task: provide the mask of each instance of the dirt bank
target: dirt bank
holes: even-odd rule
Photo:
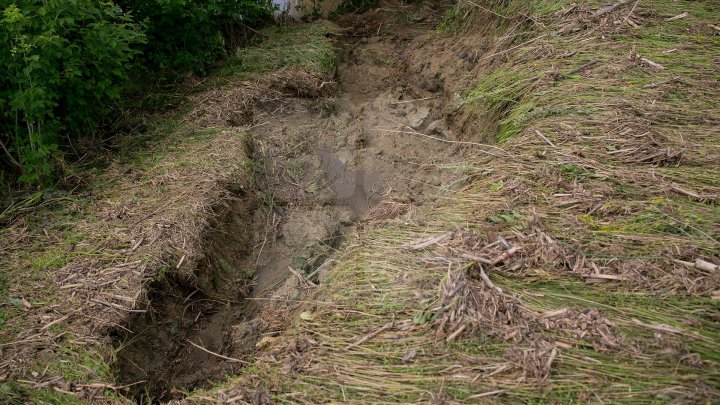
[[[534,403],[601,402],[626,403],[676,402],[703,403],[717,399],[720,373],[717,361],[718,229],[717,149],[713,144],[718,125],[717,94],[717,35],[710,26],[720,11],[714,2],[625,2],[517,1],[463,2],[447,10],[440,24],[431,5],[387,3],[346,21],[360,37],[347,54],[346,70],[339,73],[339,86],[353,91],[339,99],[351,123],[361,129],[348,137],[320,138],[335,157],[325,160],[347,176],[368,179],[345,191],[348,196],[368,194],[366,184],[379,182],[356,169],[396,173],[375,190],[391,190],[355,228],[353,238],[342,246],[322,283],[307,290],[290,328],[256,357],[255,368],[209,390],[192,393],[185,402],[273,400],[291,402],[463,403],[468,402]],[[359,145],[352,154],[342,143]],[[364,78],[389,77],[380,83]]]

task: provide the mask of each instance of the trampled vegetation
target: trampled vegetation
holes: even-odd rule
[[[0,401],[148,403],[618,403],[633,404],[716,403],[720,397],[720,4],[715,1],[623,0],[479,0],[388,2],[350,1],[335,20],[260,29],[253,43],[228,53],[227,19],[196,37],[214,38],[208,45],[180,54],[149,39],[157,27],[116,9],[111,20],[123,32],[130,69],[120,75],[131,82],[139,62],[147,69],[200,69],[225,52],[223,64],[143,96],[107,164],[82,171],[77,190],[47,190],[16,202],[3,218],[0,269]],[[194,14],[222,12],[193,2]],[[144,13],[157,21],[158,7]]]

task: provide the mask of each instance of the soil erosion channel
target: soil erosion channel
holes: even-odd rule
[[[199,274],[206,274],[207,284],[226,293],[214,295],[206,288],[180,280],[155,281],[150,290],[151,311],[134,316],[123,331],[118,331],[117,373],[123,384],[133,384],[134,394],[140,402],[171,399],[237,371],[267,337],[277,336],[287,323],[282,314],[303,288],[322,282],[336,250],[356,229],[356,224],[398,217],[444,193],[442,186],[462,178],[446,168],[459,159],[460,148],[428,137],[454,139],[441,113],[432,109],[430,101],[440,96],[441,86],[414,83],[412,77],[403,77],[402,62],[418,36],[427,33],[434,23],[427,20],[416,22],[391,16],[384,23],[382,32],[361,22],[345,30],[346,42],[338,72],[336,97],[319,99],[286,98],[257,104],[253,114],[252,145],[254,191],[236,190],[237,199],[233,200],[205,244],[206,261]]]

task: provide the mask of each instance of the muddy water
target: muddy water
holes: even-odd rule
[[[426,33],[433,23],[415,24],[392,16],[379,25],[394,35],[377,35],[380,29],[350,31],[337,80],[336,97],[319,100],[289,98],[255,107],[254,122],[267,124],[253,130],[255,194],[253,201],[237,205],[238,213],[228,213],[231,224],[219,224],[226,229],[209,242],[207,276],[214,281],[208,286],[185,285],[178,279],[155,284],[153,292],[153,311],[130,322],[128,329],[136,332],[120,338],[124,345],[118,354],[120,380],[127,385],[146,380],[133,393],[140,403],[182,397],[182,392],[208,386],[209,382],[238,371],[243,365],[226,358],[251,358],[258,343],[288,326],[282,315],[311,283],[321,283],[333,255],[352,234],[357,223],[377,216],[385,201],[410,206],[428,203],[444,191],[441,186],[451,180],[451,173],[437,169],[458,151],[422,135],[453,138],[443,116],[427,103],[438,95],[401,76],[400,66],[412,38]],[[310,279],[303,286],[297,275]]]

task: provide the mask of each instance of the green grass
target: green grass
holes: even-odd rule
[[[75,258],[89,253],[89,251],[79,250],[75,250],[75,246],[87,238],[85,234],[79,232],[67,231],[62,237],[62,242],[42,253],[34,254],[27,259],[27,266],[34,271],[42,271],[51,272],[64,266]]]
[[[457,32],[461,28],[461,24],[466,21],[464,17],[469,11],[464,8],[457,5],[446,10],[442,20],[435,30],[436,33],[441,34],[451,34]]]
[[[433,338],[434,332],[425,328],[402,334],[400,339],[378,337],[369,341],[357,350],[346,351],[343,347],[391,319],[401,323],[434,306],[435,288],[447,272],[447,267],[422,264],[421,255],[401,251],[398,246],[416,239],[427,229],[413,225],[395,223],[372,229],[362,237],[362,247],[346,251],[341,262],[322,285],[314,307],[315,317],[309,324],[298,320],[298,336],[311,336],[320,343],[325,354],[314,359],[306,370],[288,381],[278,374],[279,366],[269,365],[254,369],[251,374],[260,377],[277,392],[275,400],[291,402],[298,392],[311,401],[329,398],[389,402],[414,402],[426,400],[432,395],[444,392],[456,400],[463,400],[475,394],[505,387],[507,391],[501,398],[508,403],[550,403],[585,400],[593,393],[603,399],[626,403],[642,403],[650,397],[662,402],[671,398],[663,392],[668,386],[691,384],[694,378],[703,378],[696,368],[677,363],[672,355],[649,355],[645,352],[597,351],[587,342],[577,341],[571,349],[563,349],[552,375],[552,388],[549,392],[535,387],[532,381],[504,385],[501,373],[495,380],[500,386],[488,386],[484,377],[473,383],[464,377],[471,365],[494,367],[505,363],[502,355],[515,345],[486,336],[481,330],[447,346]],[[652,347],[656,338],[652,331],[637,326],[632,320],[637,319],[646,324],[661,323],[686,330],[698,331],[704,338],[686,343],[682,350],[698,354],[707,361],[715,361],[717,354],[714,344],[720,337],[718,320],[700,311],[718,307],[705,297],[669,297],[599,286],[590,288],[585,284],[561,276],[545,281],[530,281],[526,278],[506,277],[497,272],[492,272],[494,281],[520,298],[527,310],[539,313],[564,307],[580,310],[596,307],[617,324],[619,332],[642,345]],[[460,213],[480,230],[485,226],[472,220],[472,213],[486,203],[472,192],[459,199],[423,213],[422,218],[440,229],[452,229],[451,211]],[[416,363],[404,364],[400,359],[412,349],[418,352]],[[704,377],[709,384],[720,384],[720,374],[710,371]],[[332,364],[334,373],[320,378],[319,371]],[[244,377],[223,384],[220,389],[240,384]],[[456,374],[439,373],[449,367],[460,367]],[[691,330],[687,325],[689,318],[694,321]],[[674,336],[668,336],[669,342],[678,342]],[[666,374],[670,364],[675,374]],[[203,391],[194,394],[195,399],[204,395]],[[418,292],[426,299],[415,297]],[[321,302],[333,303],[326,307]]]
[[[536,38],[495,58],[470,87],[459,91],[457,107],[489,124],[476,137],[495,140],[513,155],[510,160],[480,157],[444,169],[465,174],[487,169],[462,190],[443,194],[435,207],[425,209],[404,220],[369,227],[359,234],[359,240],[341,252],[340,261],[304,308],[315,313],[312,321],[298,320],[283,340],[311,338],[315,343],[301,358],[311,359],[289,379],[282,370],[295,360],[284,341],[272,350],[276,364],[259,363],[251,371],[215,389],[229,390],[259,378],[279,402],[309,401],[368,402],[423,402],[447,396],[452,400],[472,402],[471,395],[498,390],[503,394],[485,399],[506,403],[626,403],[711,402],[719,397],[716,387],[720,386],[720,303],[709,295],[718,286],[714,279],[693,270],[674,267],[671,260],[715,259],[720,252],[720,210],[716,200],[701,201],[672,191],[674,185],[704,195],[720,194],[720,168],[718,164],[718,87],[713,78],[720,51],[715,40],[686,31],[720,19],[720,5],[710,1],[678,2],[655,0],[638,2],[639,29],[613,24],[599,28],[600,21],[584,21],[581,30],[557,36],[557,30],[571,21],[555,13],[575,2],[517,0],[503,3],[481,1],[452,7],[432,36],[453,35],[470,42],[481,28],[504,40],[486,52],[499,52]],[[575,337],[574,330],[531,324],[526,341],[506,341],[486,329],[464,334],[449,345],[436,335],[434,319],[448,309],[437,309],[442,283],[463,264],[452,260],[457,244],[450,242],[417,253],[401,248],[405,244],[457,228],[475,231],[490,241],[498,235],[525,235],[526,251],[520,269],[485,268],[492,281],[521,301],[522,313],[536,315],[563,308],[577,311],[596,310],[612,324],[618,347],[598,347],[593,336]],[[523,368],[510,355],[513,349],[532,351],[537,341],[563,342],[547,382],[523,375]],[[568,256],[590,260],[608,274],[627,274],[628,280],[589,285],[563,261]],[[534,244],[532,225],[539,228],[566,250],[557,259]],[[638,163],[640,156],[670,149],[684,151],[679,163]],[[390,321],[414,326],[378,335],[357,348],[347,349],[348,345]],[[666,68],[660,71],[629,56],[632,50]],[[589,12],[608,2],[595,0],[577,4]],[[594,59],[599,63],[567,77],[562,75]],[[404,365],[402,359],[411,350],[418,351],[414,360]],[[663,20],[686,11],[690,16],[673,22]],[[551,147],[535,134],[536,129],[556,144]],[[624,19],[631,9],[626,6],[614,17]],[[677,85],[659,84],[676,77],[683,80]],[[191,400],[214,393],[196,392]]]
[[[57,391],[49,388],[41,389],[28,389],[19,383],[7,382],[0,384],[0,401],[5,404],[12,405],[19,405],[24,404],[30,401],[34,404],[43,405],[63,405],[87,404],[91,403],[80,399],[74,395]]]
[[[235,53],[211,68],[205,77],[186,78],[185,82],[153,83],[140,83],[139,88],[134,90],[133,94],[140,94],[128,109],[124,119],[126,127],[133,128],[137,127],[144,128],[148,123],[144,120],[138,123],[134,123],[135,114],[145,118],[148,113],[171,112],[179,119],[193,107],[188,101],[190,97],[206,90],[244,81],[255,80],[265,74],[282,72],[291,68],[320,77],[330,76],[334,74],[337,62],[337,54],[331,34],[337,33],[337,26],[325,20],[320,20],[312,23],[264,28],[253,45],[238,49]],[[142,136],[143,132],[153,134],[152,128],[158,124],[152,120],[148,131],[136,131]],[[153,139],[151,135],[142,137],[148,140]]]
[[[609,27],[604,39],[584,32],[549,36],[505,54],[460,95],[459,107],[488,119],[488,129],[512,156],[510,160],[479,156],[441,169],[469,176],[467,187],[442,194],[435,205],[421,208],[410,217],[364,227],[355,241],[338,253],[338,264],[301,307],[288,312],[294,324],[256,363],[210,390],[191,393],[191,402],[215,398],[216,391],[266,393],[279,403],[347,402],[364,403],[495,400],[505,403],[624,403],[713,402],[720,384],[720,302],[709,297],[715,281],[696,272],[681,273],[669,259],[713,258],[720,254],[720,208],[716,201],[700,201],[671,191],[674,184],[701,194],[717,193],[720,175],[716,153],[718,105],[712,64],[720,55],[715,40],[686,33],[686,29],[720,18],[720,7],[711,1],[681,2],[651,0],[639,3],[639,9],[651,9],[659,16],[638,29]],[[487,319],[464,315],[469,329],[449,344],[436,322],[453,309],[453,302],[442,304],[443,284],[471,266],[457,254],[465,248],[460,241],[474,231],[488,243],[503,234],[523,246],[518,268],[486,267],[489,278],[517,301],[523,321],[509,326],[525,329],[521,341],[506,340],[492,328],[471,327]],[[329,72],[331,42],[321,39],[305,48],[303,36],[325,32],[323,25],[276,30],[257,48],[243,51],[217,76],[227,78],[300,67],[316,72]],[[554,13],[573,2],[515,0],[503,7],[497,1],[487,6],[496,14],[495,35],[517,28],[502,50],[557,29],[563,24]],[[596,335],[576,336],[577,327],[543,326],[537,315],[564,308],[574,311],[597,310],[610,324],[618,347],[602,347]],[[64,343],[57,348],[64,361],[49,362],[55,372],[79,380],[108,373],[97,352]],[[612,274],[628,265],[641,275],[624,281],[589,284],[568,268],[583,257]],[[559,349],[547,380],[539,381],[517,357],[517,351],[536,354],[545,342]],[[643,164],[617,152],[657,144],[657,150],[684,149],[679,164]],[[465,20],[482,11],[471,5],[472,13],[451,9],[437,35],[472,35]],[[466,233],[449,242],[418,251],[407,250],[407,244],[459,228]],[[138,157],[137,166],[164,174],[164,156]],[[37,269],[62,263],[51,248],[30,261]],[[536,243],[538,228],[565,250],[554,257],[545,244]],[[666,67],[660,72],[630,59],[631,48],[642,55]],[[396,326],[358,346],[352,344],[392,320]],[[560,80],[556,76],[597,58],[600,64]],[[683,83],[673,87],[651,85],[680,75]],[[212,139],[212,133],[191,133],[198,144]],[[686,11],[690,17],[670,23],[662,19]],[[468,299],[461,304],[481,312],[485,309]],[[556,144],[550,147],[533,130],[541,131]],[[482,399],[471,396],[499,390],[503,393]],[[480,289],[482,281],[468,276],[466,283]],[[595,0],[580,5],[593,9],[606,2]],[[299,317],[301,310],[313,314],[308,320]],[[413,350],[417,355],[404,363],[403,359]],[[678,53],[659,53],[668,48],[678,48]],[[576,51],[574,58],[557,56]],[[166,167],[183,168],[180,161]],[[282,302],[283,311],[294,302]],[[277,203],[267,196],[267,206]]]
[[[567,143],[558,166],[565,181],[573,185],[575,181],[590,191],[612,185],[612,199],[591,215],[585,214],[586,206],[563,208],[548,207],[543,220],[556,238],[579,248],[591,257],[615,257],[652,262],[673,249],[680,251],[700,250],[695,255],[711,257],[720,253],[718,204],[666,193],[671,183],[690,190],[703,190],[717,194],[719,184],[717,155],[709,145],[717,142],[717,86],[706,81],[720,52],[717,39],[688,34],[683,30],[719,18],[720,8],[710,2],[682,3],[651,1],[638,4],[667,18],[688,10],[690,17],[670,23],[659,21],[609,36],[605,46],[599,46],[596,41],[553,35],[508,54],[500,68],[491,71],[464,99],[479,115],[494,114],[496,139],[522,156],[532,150],[526,143],[543,143],[539,138],[532,140],[535,127],[557,143]],[[705,374],[690,366],[678,364],[671,376],[665,373],[676,360],[666,355],[656,355],[655,362],[639,368],[619,359],[605,359],[586,371],[608,376],[632,390],[648,393],[655,401],[664,402],[672,399],[661,389],[651,395],[651,388],[676,383],[677,379],[688,385],[695,379],[710,378],[713,386],[718,384],[717,318],[718,304],[707,296],[670,296],[661,294],[672,286],[662,284],[652,293],[628,286],[628,290],[588,286],[553,275],[551,284],[531,283],[522,278],[504,285],[543,296],[526,295],[536,305],[549,309],[562,305],[600,306],[622,322],[623,333],[657,351],[653,331],[640,330],[628,320],[635,318],[647,323],[665,324],[699,333],[704,339],[668,338],[688,353],[695,353],[705,360],[712,372]],[[628,164],[606,153],[636,146],[629,139],[612,132],[610,112],[615,113],[618,101],[624,103],[619,122],[633,121],[632,113],[640,115],[651,101],[656,112],[651,114],[652,128],[665,136],[655,135],[666,147],[685,149],[689,143],[697,146],[677,165],[653,167]],[[616,74],[608,73],[608,69],[628,64],[624,50],[631,49],[664,66],[664,71],[654,71],[649,67],[629,66]],[[589,60],[601,61],[597,66],[558,81],[546,76],[529,90],[521,83],[538,81],[539,71],[567,72]],[[569,192],[544,179],[530,187],[535,194],[544,196]],[[539,61],[529,56],[543,46],[551,46],[555,54],[578,52],[574,58],[556,59],[549,56]],[[682,84],[659,94],[652,84],[680,76]],[[555,400],[567,400],[566,389],[555,384],[551,396]],[[574,129],[575,138],[569,136],[558,123]],[[528,168],[514,175],[529,175],[533,168]],[[544,30],[538,30],[529,36],[538,37]],[[665,273],[649,276],[661,278],[669,275]],[[661,174],[650,181],[650,173]],[[543,106],[544,112],[537,112],[536,106]],[[565,163],[572,157],[578,162]]]
[[[313,23],[270,28],[262,31],[264,40],[257,46],[239,49],[235,55],[215,73],[216,80],[239,77],[245,78],[258,74],[272,72],[280,72],[287,69],[298,69],[321,76],[334,74],[337,63],[337,53],[333,43],[327,36],[336,32],[337,27],[326,21],[318,21]]]
[[[100,381],[109,382],[113,381],[113,375],[109,364],[114,360],[105,353],[102,345],[80,345],[73,343],[73,339],[65,337],[64,341],[56,345],[53,356],[39,359],[28,368],[32,371],[39,373],[49,373],[49,375],[58,375],[63,377],[66,381],[79,382],[87,382]],[[54,332],[58,333],[62,331],[62,325],[58,325]]]
[[[616,34],[612,36],[610,45],[604,47],[580,45],[563,37],[553,35],[513,52],[513,60],[506,63],[503,69],[492,70],[463,98],[463,102],[477,108],[479,114],[496,114],[500,125],[498,139],[503,141],[520,133],[535,117],[525,117],[533,110],[533,106],[541,105],[565,115],[571,113],[579,106],[596,111],[616,97],[638,97],[646,93],[638,84],[657,81],[656,75],[650,75],[644,70],[632,69],[622,73],[625,85],[604,78],[590,81],[582,80],[577,73],[552,87],[545,83],[526,98],[528,86],[547,73],[548,63],[540,63],[531,55],[541,44],[552,46],[557,53],[578,52],[576,57],[552,60],[552,67],[559,72],[568,71],[590,60],[599,60],[601,64],[595,70],[621,61],[626,55],[619,53],[615,46],[623,43],[623,49],[631,49],[667,67],[662,76],[699,77],[698,73],[713,67],[713,55],[717,55],[720,42],[717,38],[698,39],[697,35],[668,33],[668,24],[676,31],[682,32],[682,26],[674,26],[670,23],[657,23],[648,27],[643,27],[625,35]],[[694,101],[698,109],[692,109],[695,113],[706,110],[712,99],[712,93],[704,86],[697,86],[698,91],[706,93],[708,97],[698,99],[689,93],[683,93],[684,101]],[[701,16],[704,3],[699,3],[689,10],[692,16]],[[522,2],[515,1],[504,11],[513,14],[513,7],[527,6]],[[677,7],[673,10],[664,10],[667,14],[677,13],[690,9]],[[532,37],[537,37],[548,32],[536,31]],[[653,2],[648,8],[660,7],[659,2]],[[660,53],[670,49],[680,49],[673,53]],[[557,6],[568,5],[561,2],[552,2]],[[548,13],[539,12],[540,17]],[[711,14],[704,12],[705,18]],[[689,18],[681,20],[684,24]]]
[[[113,384],[114,376],[110,366],[114,359],[112,347],[92,338],[89,342],[86,328],[93,320],[78,322],[75,310],[85,304],[86,297],[69,296],[70,289],[58,288],[61,281],[64,288],[94,271],[124,263],[138,239],[129,239],[136,224],[145,225],[143,217],[132,216],[138,213],[164,215],[187,226],[204,219],[208,213],[195,211],[203,207],[189,206],[184,195],[192,198],[211,181],[218,181],[221,187],[231,187],[233,182],[246,183],[244,177],[253,163],[245,154],[250,144],[247,132],[232,128],[198,128],[187,121],[187,113],[193,107],[186,102],[195,94],[225,86],[242,86],[248,80],[292,70],[320,77],[334,74],[336,59],[333,41],[326,33],[334,32],[335,26],[327,22],[265,30],[259,46],[245,49],[216,69],[197,86],[166,86],[135,105],[120,129],[114,152],[98,162],[75,169],[85,186],[71,192],[44,191],[19,200],[7,210],[0,213],[0,221],[14,220],[2,229],[0,271],[0,343],[5,351],[21,347],[23,332],[68,315],[69,319],[52,325],[41,332],[48,341],[40,345],[32,339],[25,348],[29,358],[23,380],[32,381],[38,376],[59,377],[69,382]],[[35,388],[31,383],[12,383],[0,384],[0,403],[83,403],[78,397],[48,388]],[[161,259],[172,253],[149,251],[138,255],[147,266],[149,275],[163,277],[162,269],[176,270],[174,265],[166,266]],[[81,277],[70,278],[58,271],[69,266],[77,271]],[[109,401],[117,400],[119,394],[106,390],[103,397]]]

